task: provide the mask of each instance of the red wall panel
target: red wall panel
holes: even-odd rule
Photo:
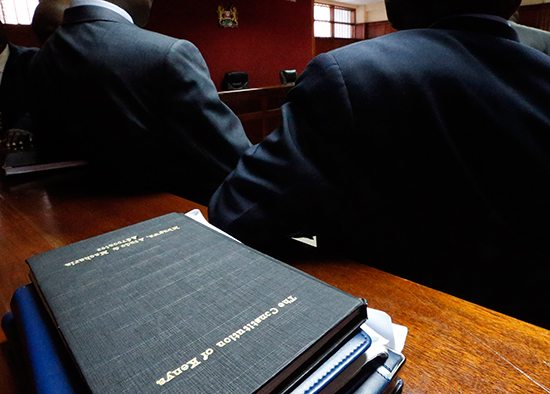
[[[40,43],[30,25],[4,25],[4,30],[9,42],[15,45],[27,47],[39,47]]]
[[[249,73],[249,87],[264,87],[280,84],[279,69],[297,69],[300,74],[312,57],[313,48],[312,29],[312,0],[298,0],[294,1],[282,0],[269,1],[255,0],[241,0],[224,4],[217,0],[155,0],[147,28],[174,37],[187,39],[196,45],[207,62],[213,80],[219,90],[225,73],[231,71],[245,71]],[[239,25],[236,29],[218,27],[217,10],[218,5],[232,5],[237,8]]]

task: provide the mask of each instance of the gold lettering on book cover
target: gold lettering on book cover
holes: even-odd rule
[[[150,234],[143,237],[139,237],[136,235],[117,241],[102,247],[96,249],[97,252],[81,258],[72,261],[64,264],[67,268],[81,263],[87,261],[89,261],[97,257],[104,256],[109,254],[114,251],[118,251],[132,246],[141,243],[145,241],[180,229],[180,226],[174,226],[167,229],[162,230],[153,234]]]
[[[261,329],[262,323],[273,316],[279,313],[281,309],[293,303],[298,299],[294,296],[289,296],[277,304],[278,308],[273,307],[263,313],[256,318],[245,324],[234,332],[223,339],[216,343],[216,347],[223,348],[228,345],[239,340],[249,332],[256,329]],[[204,361],[207,361],[211,355],[215,352],[214,348],[208,348],[207,350],[201,353],[202,361],[198,360],[199,357],[195,357],[173,370],[166,373],[165,376],[157,380],[155,384],[162,386],[175,378],[183,372],[194,369]]]

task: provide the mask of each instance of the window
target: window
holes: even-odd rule
[[[350,38],[355,38],[355,9],[325,4],[315,3],[314,6],[314,37],[321,37]]]
[[[0,0],[0,20],[5,24],[15,24],[30,25],[35,9],[38,4],[38,0]]]

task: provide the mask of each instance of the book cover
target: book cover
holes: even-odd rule
[[[337,341],[344,341],[357,330],[366,317],[365,302],[293,268],[226,237],[178,213],[173,213],[35,256],[27,260],[33,280],[60,333],[90,389],[95,393],[264,393],[276,391],[302,369],[311,368],[310,360],[315,360]]]
[[[25,381],[28,385],[28,390],[40,394],[70,394],[87,392],[86,386],[70,357],[58,333],[33,285],[31,284],[17,289],[12,298],[11,303],[12,312],[5,315],[2,321],[2,327],[8,338],[8,343],[11,349],[18,368],[25,376]],[[291,394],[305,393],[309,394],[318,393],[335,392],[358,373],[364,362],[361,357],[365,356],[366,350],[370,348],[372,342],[370,337],[365,332],[361,331],[341,346],[330,358],[317,368],[313,372],[307,379],[296,388],[292,390]]]

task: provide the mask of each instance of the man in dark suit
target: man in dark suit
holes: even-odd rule
[[[8,132],[17,133],[17,130],[24,130],[28,131],[31,127],[30,122],[30,118],[25,116],[29,110],[28,89],[28,71],[31,60],[39,48],[30,48],[22,47],[10,44],[7,39],[2,22],[0,22],[0,139],[7,138]]]
[[[541,312],[549,300],[547,289],[550,266],[547,259],[550,234],[550,57],[519,43],[515,31],[505,22],[518,8],[520,0],[385,0],[389,19],[398,32],[353,44],[319,56],[307,66],[283,107],[283,126],[244,154],[238,165],[215,194],[209,206],[209,221],[249,245],[265,247],[289,236],[317,235],[319,247],[336,249],[338,253],[487,306],[550,327],[549,314]]]
[[[63,23],[47,41],[31,65],[33,96],[31,113],[36,126],[35,145],[43,152],[67,153],[89,161],[104,174],[103,180],[146,187],[158,187],[201,203],[207,203],[211,195],[236,164],[240,156],[250,144],[238,119],[220,100],[205,63],[197,48],[191,43],[141,29],[147,22],[151,5],[149,0],[77,0],[65,11]]]

